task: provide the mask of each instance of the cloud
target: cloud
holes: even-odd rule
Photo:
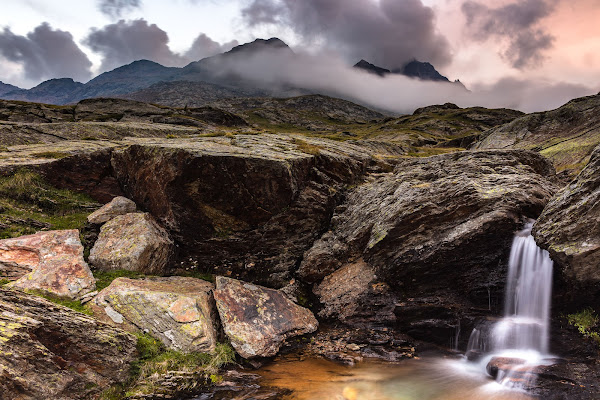
[[[221,53],[228,51],[239,44],[237,40],[221,44],[213,40],[202,32],[194,41],[190,49],[185,54],[186,60],[195,61]]]
[[[179,65],[183,63],[185,59],[171,51],[168,45],[169,39],[167,33],[154,24],[149,24],[143,19],[129,21],[121,20],[116,23],[107,25],[100,29],[93,29],[84,41],[91,50],[102,55],[101,71],[109,70],[140,59],[148,59],[168,66]]]
[[[549,16],[555,9],[557,1],[553,0],[528,0],[511,3],[497,8],[492,8],[474,1],[468,0],[462,4],[461,9],[466,18],[467,30],[471,38],[478,41],[485,41],[491,38],[498,38],[507,40],[507,47],[501,52],[501,56],[515,68],[520,69],[537,66],[544,61],[544,51],[551,49],[555,38],[539,26],[540,21]]]
[[[107,71],[143,58],[168,66],[182,66],[194,61],[226,51],[237,45],[237,41],[220,44],[202,33],[195,39],[190,49],[181,54],[172,51],[169,46],[169,38],[167,33],[154,24],[150,24],[143,19],[126,21],[122,20],[105,26],[99,29],[95,29],[85,38],[84,43],[93,51],[102,55],[101,71]]]
[[[91,62],[74,41],[72,35],[68,32],[52,29],[48,23],[43,23],[25,36],[14,34],[9,28],[5,28],[0,34],[0,56],[11,62],[21,65],[23,69],[24,78],[31,81],[61,77],[69,77],[76,80],[85,81],[91,77]]]
[[[452,58],[450,47],[446,39],[436,31],[434,11],[419,0],[352,0],[253,0],[250,4],[242,10],[242,15],[248,25],[275,24],[290,28],[308,44],[323,43],[327,47],[339,50],[351,63],[363,58],[376,64],[390,69],[399,68],[414,58],[441,66],[449,64]]]
[[[112,18],[118,18],[124,13],[131,10],[141,7],[142,1],[140,0],[100,0],[98,4],[99,10],[106,15]]]
[[[458,85],[413,79],[397,74],[388,75],[384,78],[365,73],[349,66],[343,59],[326,52],[318,54],[294,53],[266,49],[243,58],[235,57],[214,60],[213,68],[225,76],[236,75],[252,81],[265,89],[282,88],[304,88],[315,92],[343,98],[375,108],[397,113],[411,113],[417,108],[433,104],[454,103],[462,107],[481,106],[493,108],[504,107],[517,109],[527,112],[540,111],[558,107],[573,98],[595,93],[600,88],[590,88],[582,85],[538,80],[525,80],[510,78],[502,79],[491,85],[480,85],[470,88],[471,92],[466,91]]]

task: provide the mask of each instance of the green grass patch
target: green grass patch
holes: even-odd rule
[[[58,159],[59,159],[67,157],[71,155],[71,154],[63,152],[57,151],[44,151],[46,152],[42,152],[32,153],[31,156],[35,158]]]
[[[296,145],[298,150],[304,153],[312,155],[319,155],[322,149],[322,147],[320,146],[311,144],[301,139],[297,138],[293,138],[292,142]]]
[[[104,392],[100,398],[104,400],[121,399],[136,396],[142,396],[150,394],[157,395],[163,395],[169,393],[190,393],[197,389],[220,381],[219,371],[224,366],[235,361],[235,353],[229,344],[217,344],[214,354],[198,353],[184,353],[166,349],[162,342],[147,334],[137,333],[137,348],[140,358],[132,365],[131,376],[129,381],[122,385],[115,386]],[[172,372],[192,378],[177,382],[177,388],[170,387],[166,390],[161,384],[161,377]]]
[[[600,319],[592,308],[587,308],[577,313],[567,315],[567,320],[569,324],[577,328],[580,333],[584,336],[593,340],[600,346],[600,333],[596,330],[599,326]]]
[[[87,216],[96,208],[100,206],[86,195],[67,190],[58,189],[49,184],[38,174],[32,171],[23,169],[10,176],[0,178],[0,238],[10,238],[34,233],[42,229],[80,229],[84,226]]]
[[[88,315],[92,316],[94,314],[88,308],[79,301],[63,298],[50,293],[45,292],[37,290],[27,290],[26,292],[43,298],[51,302],[71,309],[78,312]]]
[[[2,287],[6,285],[11,282],[11,280],[5,279],[0,279],[0,287]]]
[[[109,271],[97,270],[92,271],[93,275],[96,280],[96,286],[98,291],[99,291],[109,286],[113,280],[122,277],[133,279],[138,279],[148,277],[141,273],[134,271],[123,270],[119,269],[120,270],[113,270]]]
[[[416,147],[416,151],[406,153],[408,157],[428,157],[432,156],[460,151],[465,150],[461,148],[445,148],[423,147]]]

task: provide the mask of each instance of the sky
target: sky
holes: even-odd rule
[[[352,65],[362,58],[388,69],[400,68],[411,59],[431,62],[441,73],[452,80],[459,79],[475,94],[474,99],[482,104],[517,107],[525,111],[536,111],[556,107],[572,97],[599,93],[600,82],[600,0],[220,0],[2,0],[0,19],[0,81],[26,88],[32,87],[47,79],[65,77],[84,82],[103,72],[139,59],[149,59],[167,66],[180,66],[230,49],[234,46],[260,38],[279,37],[307,60],[321,59],[338,68]],[[406,96],[417,96],[421,91],[410,82],[398,80],[399,89],[406,88]],[[428,101],[444,100],[444,96],[427,96],[416,105]],[[354,79],[354,75],[340,70],[339,75]],[[306,84],[307,77],[292,77]]]

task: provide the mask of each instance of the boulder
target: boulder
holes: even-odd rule
[[[0,240],[0,277],[15,280],[8,285],[22,290],[36,290],[71,299],[79,299],[88,293],[95,290],[95,280],[88,266],[83,257],[83,247],[80,241],[78,230],[55,231],[39,232],[35,234],[11,239]]]
[[[244,358],[263,357],[273,357],[287,338],[317,331],[318,323],[311,311],[292,302],[281,291],[260,286],[225,277],[217,277],[214,295],[217,307],[225,333],[229,338],[234,349]]]
[[[112,385],[126,381],[130,375],[130,365],[137,355],[135,337],[123,331],[101,323],[92,318],[34,296],[19,292],[0,288],[0,399],[55,399],[59,400],[96,398],[100,392]]]
[[[102,224],[112,219],[117,216],[135,212],[136,210],[136,204],[132,201],[122,196],[117,196],[111,200],[111,201],[92,213],[87,218],[87,222],[94,224]]]
[[[173,243],[165,229],[160,226],[149,213],[130,213],[123,215],[117,216],[102,226],[97,240],[90,252],[89,261],[94,267],[104,270],[122,269],[150,274],[160,274],[164,272],[173,250]]]
[[[215,285],[197,278],[175,277],[138,279],[117,278],[97,295],[91,303],[95,314],[102,320],[129,330],[147,332],[164,343],[170,349],[186,352],[213,352],[218,341],[218,326],[216,310],[212,293]]]
[[[368,149],[350,143],[303,137],[299,139],[280,135],[236,135],[234,139],[226,137],[168,140],[149,140],[114,151],[112,162],[117,177],[127,196],[158,219],[178,244],[181,258],[187,261],[191,257],[198,263],[198,267],[222,275],[231,272],[235,277],[274,287],[281,288],[293,278],[298,261],[327,225],[341,190],[361,177],[374,160],[371,155],[382,150]]]
[[[520,228],[526,217],[535,219],[555,192],[553,167],[537,153],[526,151],[500,151],[462,152],[424,158],[405,159],[398,163],[393,173],[379,175],[350,192],[345,203],[337,208],[328,231],[305,253],[298,272],[301,279],[309,283],[318,283],[331,274],[360,260],[377,276],[377,280],[387,283],[398,295],[399,304],[409,298],[426,298],[434,296],[447,301],[439,306],[450,309],[445,321],[439,321],[442,327],[456,326],[463,312],[467,313],[473,307],[489,310],[503,294],[507,263],[514,232]],[[325,305],[344,299],[329,299],[327,291],[316,289]],[[352,288],[354,292],[366,291],[371,282],[361,278],[362,289]],[[327,287],[335,280],[333,275],[323,282]],[[345,308],[344,318],[348,318],[351,308]],[[341,271],[337,278],[345,279]],[[412,304],[430,303],[417,301]]]
[[[322,307],[318,314],[322,318],[334,318],[346,322],[351,322],[352,317],[359,315],[363,318],[372,318],[380,323],[389,318],[393,313],[394,302],[390,301],[387,307],[375,303],[382,300],[389,291],[388,285],[383,282],[378,281],[373,269],[360,258],[355,262],[349,263],[325,278],[322,282],[313,289],[314,294],[318,297]]]
[[[589,162],[583,171],[573,181],[558,192],[544,210],[533,228],[533,234],[538,244],[549,251],[551,257],[558,265],[564,275],[576,285],[589,284],[596,285],[600,284],[600,145],[594,151]]]

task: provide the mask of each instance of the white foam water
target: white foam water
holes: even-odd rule
[[[548,252],[538,247],[531,233],[533,221],[527,223],[524,229],[516,234],[512,244],[507,281],[504,317],[490,325],[482,325],[472,331],[466,355],[475,354],[481,357],[476,366],[485,370],[491,359],[503,357],[502,366],[497,372],[496,381],[501,385],[519,388],[527,387],[535,377],[531,372],[535,366],[546,364],[551,357],[549,353],[549,329],[552,283],[552,275],[553,263],[549,256]]]

